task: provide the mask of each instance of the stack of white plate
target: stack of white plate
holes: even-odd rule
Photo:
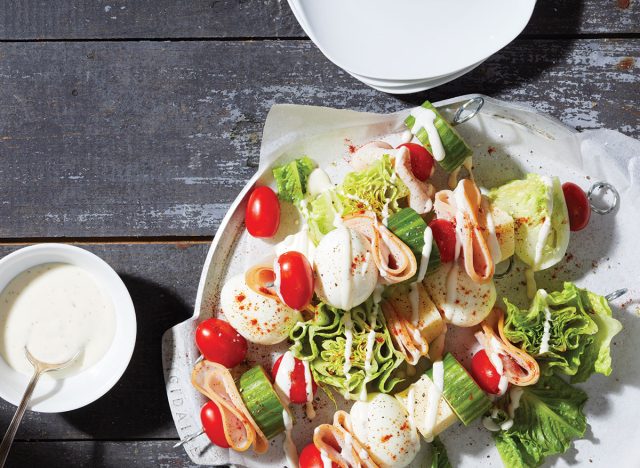
[[[441,85],[469,72],[510,42],[524,29],[533,11],[536,0],[287,0],[302,28],[328,59],[360,81],[380,91],[397,94],[413,93]]]

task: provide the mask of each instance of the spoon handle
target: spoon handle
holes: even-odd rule
[[[33,392],[42,373],[40,370],[37,370],[32,377],[21,401],[0,445],[0,468],[3,468],[8,457],[9,452],[15,436],[22,419],[29,403]]]

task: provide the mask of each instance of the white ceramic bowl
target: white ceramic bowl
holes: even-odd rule
[[[89,251],[74,246],[62,244],[39,244],[20,249],[0,259],[0,292],[4,289],[12,279],[25,270],[40,264],[57,262],[75,265],[89,272],[113,303],[116,322],[115,332],[112,344],[105,355],[94,365],[72,376],[58,380],[46,375],[41,378],[32,397],[30,410],[49,413],[69,411],[88,405],[102,396],[114,386],[128,366],[134,349],[136,338],[136,316],[132,300],[126,287],[116,272],[103,260]],[[20,401],[30,378],[14,370],[0,356],[0,397],[17,406]]]

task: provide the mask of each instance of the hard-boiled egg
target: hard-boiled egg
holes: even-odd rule
[[[462,264],[451,262],[443,264],[434,272],[426,277],[423,283],[437,308],[443,312],[446,320],[454,325],[462,327],[470,327],[478,324],[491,312],[496,300],[496,291],[493,280],[483,284],[475,283],[467,274]]]
[[[367,402],[359,401],[354,404],[350,412],[352,420],[354,435],[365,448],[373,459],[381,468],[390,467],[396,467],[400,468],[409,465],[413,460],[420,449],[420,438],[405,409],[397,399],[387,394],[377,394],[371,397]]]
[[[269,345],[281,342],[287,338],[292,327],[302,319],[300,313],[288,307],[273,299],[260,295],[249,288],[245,282],[244,273],[231,278],[223,287],[220,300],[223,313],[228,321],[243,337],[254,343]]]
[[[314,262],[316,293],[324,302],[334,307],[345,310],[349,310],[362,303],[373,293],[378,277],[378,270],[371,254],[369,241],[359,233],[346,227],[340,226],[323,237],[315,251]]]

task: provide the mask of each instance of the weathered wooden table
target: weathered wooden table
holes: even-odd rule
[[[191,466],[185,452],[171,448],[177,438],[167,405],[161,368],[160,337],[166,329],[190,316],[205,252],[228,205],[256,169],[262,125],[268,109],[275,103],[315,104],[380,112],[394,111],[423,102],[475,92],[530,104],[580,129],[606,127],[640,137],[640,3],[636,0],[540,0],[530,24],[520,38],[465,77],[424,94],[396,97],[371,90],[329,62],[303,34],[284,0],[71,0],[65,1],[3,0],[0,9],[0,256],[33,242],[68,242],[82,245],[110,262],[122,276],[135,302],[138,319],[138,341],[129,369],[112,391],[91,406],[61,415],[27,413],[9,460],[9,466],[56,467]],[[8,425],[15,407],[0,401],[0,432]]]

